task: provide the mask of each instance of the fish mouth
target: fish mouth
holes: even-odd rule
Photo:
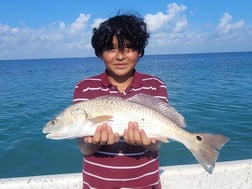
[[[44,127],[42,130],[43,133],[45,134],[49,133],[49,131],[47,127]]]
[[[46,127],[42,129],[42,131],[45,135],[46,134],[59,133],[59,130],[57,129],[53,129]]]
[[[45,136],[47,139],[64,139],[61,137],[63,136],[57,133],[50,133]]]
[[[53,127],[50,125],[45,125],[42,130],[43,133],[45,134],[49,133],[54,132]]]

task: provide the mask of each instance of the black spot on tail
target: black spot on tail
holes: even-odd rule
[[[202,141],[203,140],[201,136],[200,135],[196,135],[197,142],[198,141]]]

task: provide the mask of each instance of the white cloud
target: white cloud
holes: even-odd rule
[[[147,14],[145,17],[145,21],[147,24],[147,26],[150,32],[153,32],[159,30],[167,21],[167,16],[164,14],[160,12],[158,12],[158,13],[154,15],[150,14]]]
[[[166,13],[159,12],[155,14],[146,14],[144,18],[144,19],[147,24],[148,29],[150,32],[154,32],[165,29],[169,28],[170,29],[172,28],[177,31],[180,31],[186,28],[187,24],[187,21],[183,13],[186,9],[186,6],[184,5],[179,5],[175,3],[170,3],[172,4],[168,4],[167,8]]]
[[[252,25],[245,24],[244,20],[233,21],[230,13],[226,12],[219,19],[205,25],[192,25],[188,22],[186,12],[187,8],[184,4],[179,5],[175,3],[167,4],[165,12],[159,12],[152,14],[146,14],[144,17],[151,35],[145,54],[176,53],[205,52],[220,51],[251,50],[252,36]],[[41,28],[30,28],[26,25],[22,24],[18,26],[12,27],[6,24],[0,24],[0,59],[33,58],[68,57],[72,57],[95,56],[90,43],[93,28],[98,27],[100,23],[107,19],[101,18],[96,18],[91,21],[90,15],[81,13],[73,22],[68,24],[61,21],[57,21]]]
[[[227,12],[225,12],[221,18],[220,17],[219,23],[217,27],[217,30],[220,35],[227,34],[228,34],[234,31],[241,29],[245,23],[243,20],[237,21],[239,22],[231,23],[232,19],[232,16]]]
[[[251,50],[250,44],[252,43],[252,35],[251,30],[252,26],[245,25],[245,21],[241,20],[234,22],[232,20],[232,16],[227,12],[225,12],[219,21],[217,25],[214,25],[214,22],[210,24],[201,26],[193,27],[188,23],[186,15],[186,7],[183,5],[178,5],[174,3],[169,5],[168,5],[166,13],[148,14],[145,18],[151,31],[151,36],[148,47],[146,52],[151,54],[170,53],[214,52],[223,51],[247,51]]]
[[[0,33],[3,34],[9,31],[10,27],[11,26],[5,25],[0,25]]]
[[[98,28],[100,24],[101,23],[105,21],[107,19],[103,18],[98,18],[96,19],[95,19],[93,23],[91,25],[92,28]]]
[[[148,29],[151,33],[150,44],[149,46],[153,46],[149,49],[158,48],[162,48],[166,46],[166,47],[172,45],[176,43],[182,43],[185,41],[190,41],[184,37],[188,37],[187,30],[189,25],[186,17],[185,12],[187,8],[184,4],[179,5],[175,3],[170,3],[172,4],[168,4],[165,13],[161,12],[159,12],[155,14],[146,14],[144,18],[145,22],[147,23],[147,27]]]
[[[220,18],[217,25],[208,33],[208,37],[205,43],[208,49],[212,49],[212,51],[251,51],[252,35],[249,31],[251,31],[252,26],[248,24],[247,23],[246,25],[244,20],[233,21],[233,18],[231,14],[227,12],[224,12],[222,16]]]
[[[85,55],[85,48],[91,49],[89,45],[83,45],[83,41],[89,43],[90,34],[88,30],[86,32],[90,15],[80,14],[73,23],[69,24],[65,24],[64,22],[55,22],[48,26],[36,29],[32,29],[27,27],[19,26],[21,27],[11,27],[7,25],[0,25],[0,59],[9,59],[15,56],[15,58],[31,58],[52,57],[75,56],[82,51]]]
[[[88,21],[89,21],[90,15],[86,15],[81,13],[79,17],[69,26],[69,30],[72,35],[78,34],[83,30],[84,30]]]

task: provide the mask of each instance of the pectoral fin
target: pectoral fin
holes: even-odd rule
[[[150,135],[147,137],[151,138],[156,139],[156,140],[161,142],[164,143],[169,143],[170,141],[167,137],[158,135]]]
[[[87,119],[90,121],[95,125],[100,124],[107,121],[111,120],[113,117],[114,116],[108,115],[100,115],[102,116],[98,116]]]
[[[159,137],[156,139],[164,143],[169,143],[170,142],[168,138],[164,137]]]

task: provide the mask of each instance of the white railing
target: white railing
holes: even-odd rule
[[[246,160],[242,160],[225,162],[221,162],[217,163],[212,175],[208,174],[199,164],[187,165],[170,166],[160,167],[160,173],[162,185],[162,189],[231,189],[252,189],[252,159],[248,159]],[[0,179],[0,189],[82,189],[82,177],[81,173],[75,173],[69,174],[48,175],[25,177],[8,178]]]

